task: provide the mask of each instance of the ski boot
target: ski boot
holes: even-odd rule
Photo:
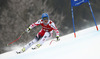
[[[33,50],[39,48],[40,48],[41,44],[37,44],[33,49],[32,47]]]
[[[18,54],[25,52],[25,48],[22,48],[21,51],[16,51],[17,55]]]

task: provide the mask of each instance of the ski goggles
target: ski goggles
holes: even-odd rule
[[[44,17],[43,20],[48,20],[48,17]]]

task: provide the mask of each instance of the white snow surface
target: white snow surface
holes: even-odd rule
[[[99,29],[99,31],[97,31],[95,26],[89,28],[82,30],[81,30],[77,32],[76,33],[76,38],[74,38],[74,34],[72,32],[71,34],[60,37],[61,40],[58,42],[53,41],[51,45],[48,44],[52,41],[50,40],[45,42],[39,49],[33,50],[31,49],[32,47],[28,49],[28,50],[23,53],[20,54],[16,54],[16,52],[19,48],[13,51],[8,52],[1,54],[0,55],[0,59],[100,59],[100,31]],[[100,25],[98,26],[100,30],[100,27]],[[53,39],[51,40],[56,40],[54,39]]]

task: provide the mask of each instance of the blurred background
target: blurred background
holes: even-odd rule
[[[13,50],[12,48],[15,46],[23,46],[34,38],[41,28],[41,26],[35,27],[34,30],[33,28],[29,34],[27,34],[27,33],[22,36],[21,39],[7,47],[7,44],[13,41],[18,38],[23,31],[31,24],[35,22],[39,19],[41,18],[41,14],[45,12],[48,13],[51,20],[54,21],[57,27],[60,32],[60,36],[62,36],[73,32],[73,28],[71,12],[71,1],[69,0],[0,0],[0,54],[5,52]],[[89,7],[88,3],[85,3],[77,7],[74,7],[75,24],[76,31],[77,31],[93,26],[95,26],[95,24],[90,10]],[[90,0],[91,5],[96,19],[97,24],[100,24],[100,15],[99,17],[100,13],[100,6],[99,8],[100,4],[100,0]],[[55,38],[55,35],[54,36]]]

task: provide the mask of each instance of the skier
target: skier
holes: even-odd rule
[[[41,17],[42,19],[39,20],[38,21],[32,24],[27,29],[26,32],[29,33],[32,28],[34,28],[35,26],[41,25],[42,26],[42,28],[38,34],[37,35],[34,39],[24,46],[21,50],[21,51],[17,51],[16,53],[18,54],[26,51],[28,48],[31,47],[33,44],[36,43],[37,41],[39,41],[39,44],[36,45],[36,47],[32,49],[36,49],[40,47],[44,43],[44,41],[46,41],[48,38],[52,37],[53,29],[56,32],[56,37],[58,42],[60,39],[59,39],[59,32],[55,25],[54,22],[50,20],[49,17],[47,13],[44,13],[42,14],[42,17]],[[40,40],[40,41],[39,41]]]

